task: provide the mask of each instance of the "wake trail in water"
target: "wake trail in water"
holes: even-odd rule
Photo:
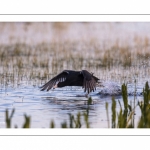
[[[109,96],[113,95],[111,96],[115,95],[113,96],[118,95],[122,95],[121,88],[121,86],[117,83],[115,82],[111,82],[107,81],[105,82],[101,82],[100,86],[99,84],[98,87],[99,89],[97,90],[101,90],[99,92],[100,95],[111,95]],[[134,84],[127,84],[127,88],[128,96],[142,96],[143,88],[144,87],[140,84],[141,85],[136,85],[136,89]]]

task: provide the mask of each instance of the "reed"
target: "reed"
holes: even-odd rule
[[[7,45],[0,45],[0,55],[1,59],[0,73],[3,75],[8,72],[12,72],[15,78],[16,73],[18,78],[17,84],[22,82],[19,79],[25,80],[27,75],[31,79],[36,78],[40,80],[44,78],[52,77],[60,72],[65,69],[72,69],[79,70],[84,69],[91,70],[91,72],[95,72],[96,75],[105,80],[108,79],[118,81],[122,83],[125,79],[126,81],[130,80],[133,81],[133,75],[136,77],[137,81],[149,76],[150,71],[149,67],[150,63],[149,59],[150,55],[148,51],[148,46],[142,51],[140,51],[140,48],[135,48],[137,49],[131,51],[134,47],[133,48],[116,45],[113,46],[108,49],[102,49],[94,42],[89,43],[85,42],[81,44],[84,46],[79,46],[79,43],[69,41],[65,43],[60,41],[61,42],[52,41],[50,44],[46,43],[39,44],[34,46],[28,45],[24,43],[19,43]],[[8,80],[8,76],[4,76],[3,80]],[[10,80],[11,83],[15,85],[14,80]],[[2,78],[0,83],[3,83]],[[89,51],[90,48],[93,51]]]
[[[116,102],[114,97],[112,97],[112,108],[111,106],[112,114],[112,124],[111,122],[112,126],[110,127],[115,128],[116,128]]]
[[[6,108],[5,114],[5,118],[6,126],[7,128],[11,128],[11,124],[13,115],[14,115],[15,109],[13,109],[9,117],[9,113],[7,109]]]
[[[149,108],[150,104],[150,90],[148,82],[146,82],[145,87],[143,90],[143,95],[144,101],[140,102],[138,102],[138,106],[139,106],[141,111],[141,115],[138,125],[139,128],[150,128],[150,106]]]

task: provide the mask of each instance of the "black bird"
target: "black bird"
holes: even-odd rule
[[[84,92],[87,92],[88,94],[92,91],[94,92],[96,89],[96,83],[97,83],[99,79],[97,77],[93,76],[93,73],[89,73],[87,70],[77,71],[69,70],[65,70],[63,71],[59,74],[53,78],[41,87],[41,91],[47,90],[48,91],[52,88],[60,87],[71,86],[82,86],[83,89],[84,87]]]

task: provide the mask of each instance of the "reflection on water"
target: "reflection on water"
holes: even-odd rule
[[[59,128],[62,122],[66,120],[67,122],[69,119],[69,113],[76,115],[79,111],[82,112],[86,111],[87,105],[87,99],[88,99],[83,91],[83,89],[74,87],[69,88],[69,87],[55,89],[48,92],[44,91],[40,91],[38,87],[32,86],[21,86],[18,88],[13,88],[9,87],[6,89],[1,89],[0,94],[0,127],[3,128],[5,127],[5,112],[6,108],[10,110],[15,107],[15,113],[12,121],[13,121],[12,128],[17,124],[18,128],[22,126],[24,122],[24,114],[31,116],[31,128],[48,128],[50,125],[50,121],[54,119],[55,126]],[[92,97],[93,101],[92,105],[90,105],[90,109],[89,118],[90,126],[96,128],[107,128],[107,120],[105,107],[105,103],[108,102],[109,106],[109,119],[111,122],[111,96],[106,96],[98,94],[101,88],[96,88],[98,90],[88,95]],[[115,98],[117,102],[117,111],[119,111],[120,107],[118,103],[118,99],[122,104],[122,100],[121,96],[116,96]],[[137,107],[135,117],[136,121],[139,119],[140,113],[139,109]],[[133,103],[134,97],[129,95],[129,103]],[[136,99],[136,102],[143,99],[139,95]],[[134,89],[134,86],[128,85],[130,90]],[[144,87],[138,87],[138,90],[140,90]]]

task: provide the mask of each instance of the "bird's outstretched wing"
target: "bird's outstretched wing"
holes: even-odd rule
[[[60,74],[59,74],[53,78],[41,87],[40,87],[42,92],[43,91],[44,91],[46,88],[48,92],[52,87],[56,85],[56,83],[60,82],[64,82],[66,80],[67,76],[69,73],[67,70],[62,71]]]
[[[96,89],[96,84],[99,79],[97,77],[93,76],[94,75],[85,70],[83,70],[82,69],[81,74],[83,74],[84,79],[83,80],[83,84],[84,92],[88,91],[86,92],[90,93],[92,90],[94,92]]]

